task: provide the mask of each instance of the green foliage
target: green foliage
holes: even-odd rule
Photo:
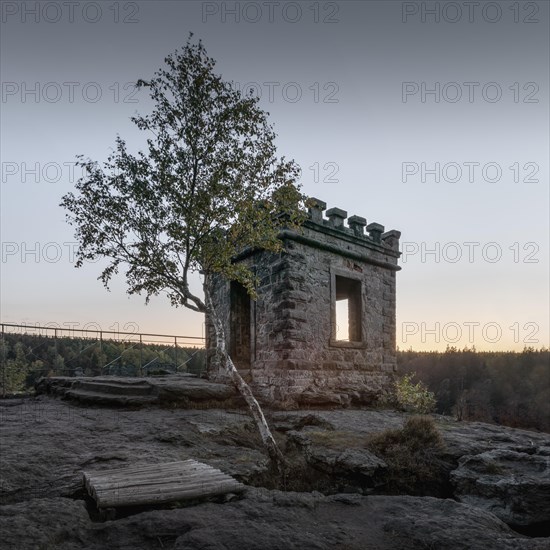
[[[282,227],[298,227],[305,217],[304,198],[298,188],[299,168],[295,162],[276,155],[275,132],[258,104],[259,98],[236,91],[214,71],[215,61],[208,56],[202,42],[192,43],[192,34],[184,47],[166,57],[164,66],[147,81],[139,80],[136,86],[148,88],[154,107],[150,114],[131,117],[137,127],[149,135],[146,152],[130,153],[124,140],[118,136],[114,151],[103,164],[80,156],[78,163],[87,174],[76,183],[76,192],[64,195],[61,205],[67,210],[67,219],[75,228],[78,243],[77,268],[85,261],[104,257],[109,263],[100,276],[106,287],[113,275],[124,268],[128,294],[144,293],[147,302],[152,295],[166,293],[174,306],[184,306],[196,311],[206,312],[205,302],[190,291],[188,277],[190,272],[217,273],[242,283],[252,295],[256,284],[253,274],[245,265],[232,263],[232,258],[243,249],[256,247],[279,252],[283,244],[277,235]]]
[[[9,394],[20,393],[25,390],[25,381],[30,366],[27,362],[25,348],[22,342],[17,342],[11,351],[9,345],[3,338],[0,342],[0,361],[1,365],[0,380],[0,386],[2,394]]]
[[[145,344],[140,348],[129,342],[72,338],[56,338],[26,334],[6,334],[0,341],[0,393],[12,394],[31,391],[36,381],[42,376],[57,375],[72,376],[76,374],[83,374],[89,376],[115,374],[140,375],[140,367],[148,363],[153,367],[167,365],[173,370],[177,367],[178,371],[199,374],[205,370],[205,350],[200,348],[188,348],[178,347],[177,352],[173,346],[167,349],[165,345]]]
[[[425,414],[433,411],[436,404],[434,392],[430,392],[424,383],[420,381],[415,384],[412,380],[415,374],[406,374],[396,381],[396,398],[398,406],[402,409],[408,412],[412,412],[421,414]]]

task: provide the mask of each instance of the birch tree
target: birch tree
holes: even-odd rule
[[[249,247],[281,252],[283,242],[277,237],[282,226],[297,228],[304,219],[305,203],[298,184],[299,168],[294,161],[277,156],[274,127],[268,122],[268,114],[259,107],[257,97],[237,89],[215,72],[215,61],[209,57],[203,44],[190,36],[185,46],[165,58],[165,64],[148,80],[138,80],[136,86],[149,92],[153,107],[149,114],[132,116],[133,123],[147,135],[145,150],[131,153],[125,141],[118,135],[113,151],[103,163],[81,156],[77,157],[84,175],[61,201],[79,244],[76,266],[101,258],[108,260],[99,278],[107,288],[112,277],[123,272],[129,294],[144,294],[146,302],[153,296],[165,293],[174,307],[183,306],[200,313],[208,313],[213,321],[218,352],[230,378],[246,401],[271,459],[280,469],[283,458],[254,395],[236,369],[226,348],[224,330],[206,286],[204,297],[192,292],[189,282],[192,273],[218,274],[241,283],[254,298],[255,278],[247,267],[232,261],[236,254]]]

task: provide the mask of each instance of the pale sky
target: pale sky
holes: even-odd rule
[[[79,176],[72,169],[77,153],[104,161],[119,134],[132,146],[142,140],[129,118],[135,111],[148,112],[147,92],[134,93],[130,83],[150,77],[168,54],[184,44],[190,31],[201,38],[224,78],[257,89],[276,129],[280,154],[294,158],[303,167],[302,190],[348,212],[401,231],[402,269],[397,275],[397,343],[401,349],[444,349],[448,345],[489,350],[549,346],[549,33],[549,2],[273,2],[2,2],[1,39],[1,242],[1,320],[5,322],[123,329],[125,325],[143,332],[201,336],[203,317],[190,311],[172,308],[165,297],[154,298],[147,307],[142,296],[127,297],[122,276],[106,292],[99,281],[100,263],[74,269],[74,236],[58,203]]]

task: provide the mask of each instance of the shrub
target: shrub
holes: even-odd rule
[[[396,393],[396,399],[398,407],[405,411],[421,414],[427,414],[435,409],[436,401],[434,393],[429,391],[426,385],[421,381],[415,384],[412,380],[415,374],[407,374],[396,381],[395,385]]]

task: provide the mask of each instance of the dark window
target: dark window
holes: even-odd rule
[[[234,280],[231,284],[230,298],[231,302],[230,323],[230,355],[237,368],[250,368],[251,352],[251,300],[245,288]]]

